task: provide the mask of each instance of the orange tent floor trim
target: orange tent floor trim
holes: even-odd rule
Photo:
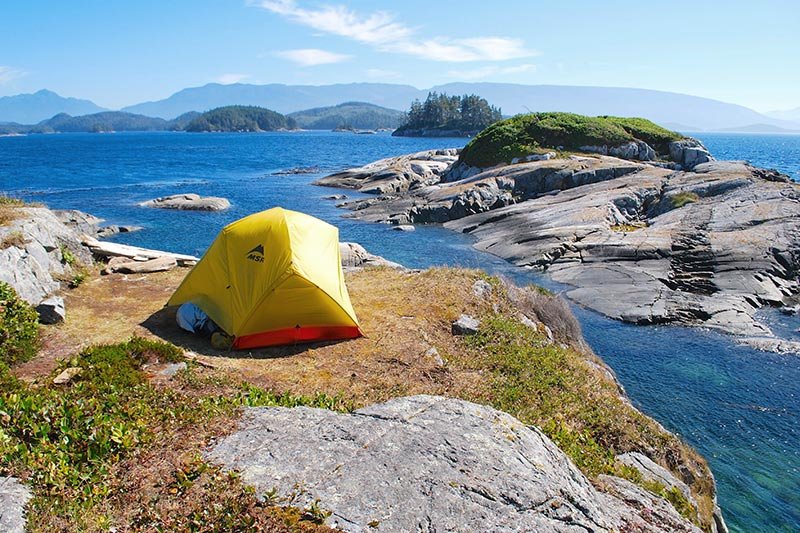
[[[358,326],[304,326],[263,332],[237,337],[233,344],[233,349],[245,349],[301,343],[306,343],[323,341],[352,339],[364,336]]]

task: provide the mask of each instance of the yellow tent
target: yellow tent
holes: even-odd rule
[[[273,208],[243,218],[224,227],[208,250],[171,297],[167,305],[178,305],[191,301],[205,312],[219,327],[234,338],[233,346],[240,349],[311,341],[355,338],[362,335],[347,292],[341,267],[337,228],[309,215],[280,208]]]

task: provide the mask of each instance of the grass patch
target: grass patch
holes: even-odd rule
[[[5,235],[0,242],[0,251],[11,247],[24,248],[28,242],[24,235],[21,231],[12,231]]]
[[[133,337],[129,342],[90,347],[63,364],[82,367],[83,371],[67,388],[50,385],[34,387],[15,379],[4,365],[0,369],[0,469],[23,479],[36,491],[28,510],[29,530],[103,530],[116,523],[118,515],[128,513],[128,523],[133,530],[243,531],[273,521],[278,531],[288,512],[262,513],[265,506],[233,476],[222,472],[196,459],[179,461],[169,480],[159,479],[155,497],[151,493],[146,506],[129,494],[128,486],[139,481],[127,476],[135,467],[118,468],[124,461],[133,461],[153,450],[167,446],[180,448],[183,434],[208,436],[207,427],[215,421],[232,416],[236,407],[270,405],[292,406],[303,405],[343,409],[347,406],[338,399],[322,395],[311,397],[274,394],[251,385],[233,386],[226,382],[223,394],[197,395],[198,387],[207,385],[201,380],[185,383],[186,391],[154,386],[146,379],[142,365],[181,360],[183,351],[170,344]],[[302,513],[295,513],[294,523],[304,520]],[[162,505],[159,490],[169,505]]]
[[[0,226],[4,226],[10,224],[11,222],[19,217],[19,208],[27,206],[24,201],[0,194]]]
[[[520,115],[495,123],[478,134],[461,152],[460,161],[472,166],[485,168],[545,149],[580,151],[580,146],[618,146],[631,141],[641,140],[648,143],[661,155],[668,155],[668,143],[683,138],[680,134],[663,128],[645,119],[601,116],[591,117],[571,113],[550,112]]]
[[[698,202],[700,198],[696,193],[692,192],[680,192],[670,197],[670,201],[674,209],[675,208],[680,208],[692,203]]]
[[[17,295],[13,287],[4,282],[0,281],[0,365],[11,365],[29,360],[36,355],[39,345],[39,333],[38,314],[35,309]]]

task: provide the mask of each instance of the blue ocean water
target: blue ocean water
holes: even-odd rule
[[[790,176],[794,181],[800,181],[800,134],[760,134],[756,135],[736,133],[688,133],[694,137],[699,138],[715,157],[722,160],[746,160],[759,167],[774,168]]]
[[[472,249],[470,238],[438,227],[420,227],[412,233],[390,231],[386,226],[347,220],[333,202],[321,197],[344,192],[352,198],[358,194],[309,185],[320,175],[386,157],[424,149],[462,146],[465,140],[394,138],[386,134],[362,135],[304,132],[298,133],[229,134],[138,133],[116,134],[70,134],[0,138],[0,191],[56,208],[77,208],[102,217],[109,223],[143,225],[144,231],[117,236],[120,242],[201,255],[223,225],[253,212],[278,205],[312,214],[339,226],[341,239],[360,242],[373,252],[412,267],[446,264],[481,268],[508,276],[520,283],[536,282],[560,289],[549,280]],[[729,337],[701,330],[667,326],[634,326],[615,322],[578,307],[574,308],[589,344],[615,371],[636,405],[697,448],[709,461],[718,482],[720,504],[733,531],[800,531],[800,358],[764,353],[736,345]],[[800,136],[696,134],[719,158],[748,159],[760,166],[775,167],[800,180]],[[136,204],[155,197],[184,192],[229,197],[232,209],[221,213],[176,212],[142,208]],[[765,312],[775,329],[799,339],[800,319]],[[272,175],[276,171],[301,166],[320,166],[319,175]]]

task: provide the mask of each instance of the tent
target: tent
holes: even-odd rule
[[[240,349],[314,341],[355,338],[362,336],[345,284],[341,265],[337,228],[309,215],[280,208],[274,208],[239,219],[223,228],[205,254],[173,294],[167,305],[179,305],[189,301],[198,306],[223,330],[233,338],[233,347]]]

